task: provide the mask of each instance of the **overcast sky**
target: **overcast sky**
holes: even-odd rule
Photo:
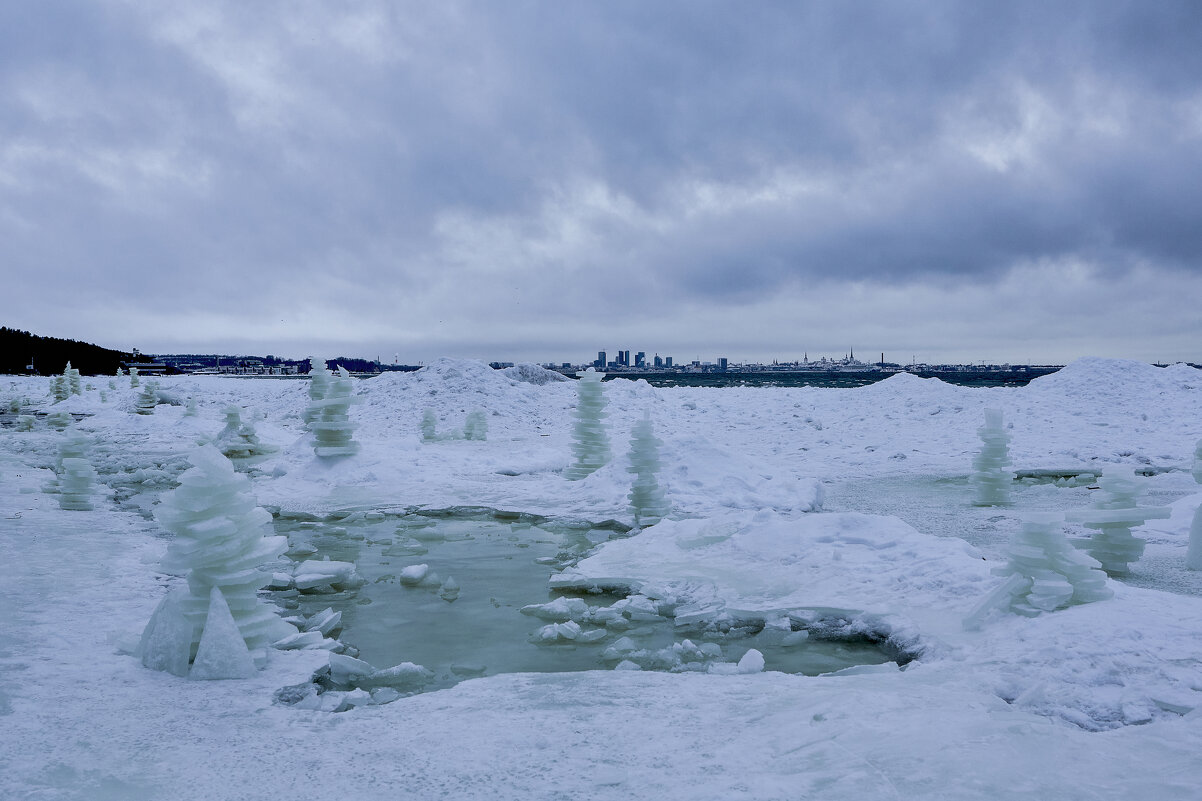
[[[583,361],[622,349],[693,359],[771,360],[846,354],[899,361],[1064,362],[1083,355],[1202,361],[1202,3],[1168,2],[592,2],[66,2],[0,3],[0,325],[142,351],[352,356],[416,363],[444,355],[514,361]]]

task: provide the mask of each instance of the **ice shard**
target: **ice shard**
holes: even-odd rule
[[[255,666],[250,653],[220,588],[214,585],[210,592],[208,611],[193,663],[188,677],[197,680],[211,680],[249,678],[255,674]]]
[[[144,630],[135,654],[140,658],[143,665],[151,669],[165,671],[181,677],[188,675],[193,644],[196,640],[195,625],[185,612],[184,601],[188,595],[188,589],[180,587],[168,593],[159,604]]]

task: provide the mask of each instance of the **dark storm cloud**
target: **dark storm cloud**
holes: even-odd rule
[[[633,320],[669,291],[697,303],[742,303],[836,279],[900,286],[931,281],[951,285],[993,281],[1032,264],[1086,262],[1104,278],[1141,266],[1197,274],[1201,263],[1202,11],[1196,3],[437,3],[225,3],[206,4],[41,2],[0,7],[0,253],[34,316],[26,325],[54,326],[44,287],[56,284],[90,304],[187,300],[198,309],[251,314],[266,298],[315,304],[360,317],[460,302],[478,316],[496,298],[524,298],[527,306],[596,303],[598,313]]]

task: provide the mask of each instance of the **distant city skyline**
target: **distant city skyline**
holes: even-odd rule
[[[122,349],[346,356],[428,362],[438,357],[571,362],[603,346],[696,358],[764,361],[884,351],[892,361],[1065,363],[1090,355],[1168,362],[1202,360],[1202,18],[1195,3],[1127,0],[887,3],[523,3],[363,0],[352,5],[222,0],[200,4],[46,2],[0,4],[0,263],[5,266],[0,325]]]

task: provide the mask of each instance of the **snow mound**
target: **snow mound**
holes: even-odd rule
[[[991,581],[987,566],[961,541],[937,538],[922,534],[899,519],[852,513],[825,513],[788,517],[769,512],[744,511],[713,518],[662,522],[643,531],[638,537],[605,543],[597,553],[581,561],[576,568],[553,579],[553,584],[600,580],[670,587],[692,603],[716,604],[744,611],[767,611],[783,609],[834,609],[890,614],[911,605],[945,606],[949,599],[970,599]]]
[[[1035,392],[1052,392],[1068,396],[1086,396],[1095,400],[1153,398],[1167,392],[1183,389],[1194,389],[1202,385],[1202,372],[1185,365],[1176,365],[1171,368],[1161,368],[1138,361],[1095,357],[1082,357],[1054,373],[1033,379],[1027,388]]]
[[[499,372],[513,380],[540,386],[550,383],[571,381],[568,377],[560,373],[545,369],[537,365],[526,363],[522,363],[505,369]]]

